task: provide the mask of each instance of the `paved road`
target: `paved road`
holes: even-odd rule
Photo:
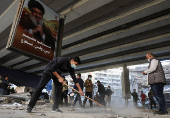
[[[149,118],[166,118],[170,116],[168,115],[161,116],[157,115],[153,115],[153,111],[141,109],[129,108],[105,108],[105,109],[100,107],[94,106],[94,108],[90,108],[88,104],[87,104],[85,109],[79,109],[78,106],[75,106],[75,108],[67,107],[60,107],[60,109],[64,112],[62,113],[53,113],[51,112],[52,104],[48,103],[49,104],[41,105],[36,105],[35,109],[33,109],[32,113],[26,113],[23,109],[27,106],[25,105],[17,108],[13,106],[2,106],[2,103],[0,106],[0,118],[116,118],[117,115],[128,118],[134,117],[138,117],[147,118],[145,117],[149,116]]]

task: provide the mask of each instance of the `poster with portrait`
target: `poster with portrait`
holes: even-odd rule
[[[28,55],[48,60],[52,60],[54,56],[55,43],[57,36],[58,29],[59,23],[59,14],[58,14],[42,2],[39,0],[20,0],[20,1],[14,21],[11,30],[9,38],[7,45],[7,48],[12,50],[16,50]]]

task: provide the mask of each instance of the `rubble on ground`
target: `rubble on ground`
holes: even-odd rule
[[[4,117],[19,117],[24,118],[22,117],[33,118],[58,118],[73,118],[77,117],[86,118],[170,118],[169,114],[161,116],[157,115],[153,115],[153,114],[155,111],[156,110],[144,109],[140,107],[136,108],[129,105],[131,107],[127,108],[122,108],[123,105],[119,108],[116,107],[114,108],[109,107],[103,108],[97,105],[94,105],[94,108],[90,108],[90,105],[86,105],[88,106],[84,108],[77,107],[73,108],[69,107],[60,107],[63,112],[62,114],[51,113],[51,111],[53,104],[48,102],[50,101],[48,100],[42,99],[42,98],[37,101],[36,105],[33,109],[33,112],[29,114],[25,112],[25,109],[27,106],[31,97],[31,95],[29,91],[28,93],[28,88],[24,87],[21,87],[17,89],[17,92],[19,93],[16,93],[4,96],[0,96],[0,113],[7,116]],[[120,100],[119,103],[121,102]]]
[[[67,107],[64,106],[59,108],[64,112],[59,114],[57,113],[52,113],[51,111],[53,104],[51,103],[47,103],[47,102],[43,105],[36,105],[34,108],[32,113],[27,113],[25,112],[26,104],[24,105],[17,103],[12,104],[0,105],[0,113],[3,111],[2,115],[3,114],[10,116],[14,116],[16,117],[18,116],[22,118],[26,117],[27,118],[66,118],[73,118],[77,117],[86,118],[166,118],[164,117],[168,118],[169,116],[170,115],[165,115],[162,117],[163,116],[154,115],[151,113],[149,112],[153,110],[145,110],[145,112],[142,111],[145,109],[127,108],[118,108],[120,109],[112,108],[102,108],[96,105],[95,104],[93,108],[90,108],[90,105],[85,108],[76,109],[80,107],[76,106],[75,108]],[[135,115],[135,112],[139,112],[138,115]],[[126,113],[129,112],[129,114]]]

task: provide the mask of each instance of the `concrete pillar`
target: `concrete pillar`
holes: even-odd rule
[[[128,70],[126,65],[123,65],[123,70],[121,75],[122,87],[122,97],[125,98],[125,105],[127,106],[128,102],[128,98],[129,100],[131,98],[130,91],[130,87],[129,74],[129,70]]]
[[[60,15],[59,25],[57,39],[55,46],[55,51],[54,58],[60,57],[61,56],[62,44],[63,35],[64,27],[65,15],[61,16]],[[52,92],[51,97],[52,101],[50,102],[54,102],[55,98],[55,86],[53,82],[52,87]]]

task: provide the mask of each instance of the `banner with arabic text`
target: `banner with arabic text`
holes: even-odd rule
[[[54,56],[55,43],[57,35],[59,23],[59,15],[46,5],[42,2],[39,0],[20,0],[20,1],[16,15],[12,26],[7,46],[7,48],[16,50],[26,54],[27,55],[33,56],[44,59],[48,60],[52,60]]]

